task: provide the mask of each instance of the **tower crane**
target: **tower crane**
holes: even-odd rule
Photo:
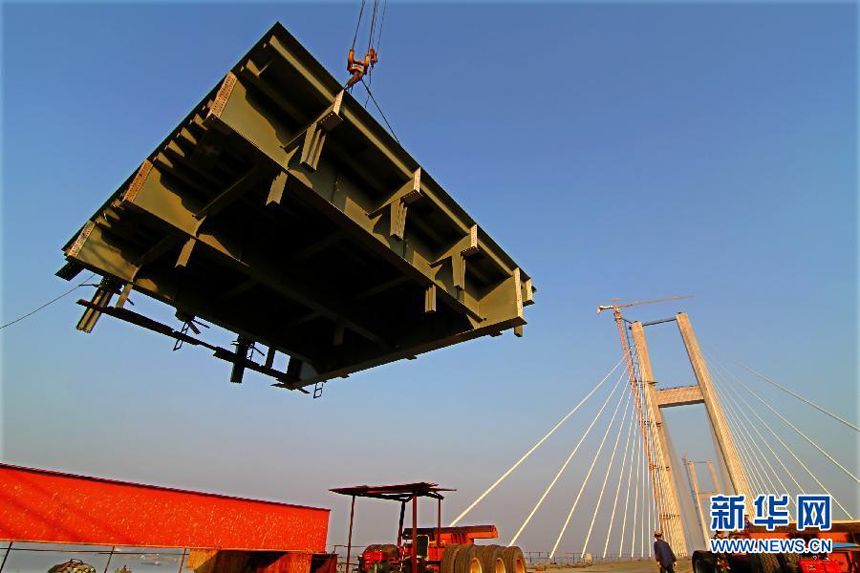
[[[631,388],[637,408],[637,417],[643,437],[643,442],[652,486],[655,496],[655,503],[657,507],[661,507],[661,501],[662,493],[655,470],[656,466],[653,459],[653,455],[648,437],[648,423],[647,414],[642,405],[642,396],[640,392],[640,381],[637,381],[624,323],[626,320],[621,313],[621,309],[630,307],[692,298],[692,296],[686,295],[622,303],[616,302],[612,304],[597,306],[597,314],[607,310],[612,310],[617,327],[625,360]],[[662,529],[662,515],[660,519]]]

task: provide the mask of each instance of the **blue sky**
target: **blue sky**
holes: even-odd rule
[[[73,296],[2,332],[2,457],[5,461],[137,481],[334,507],[329,541],[344,540],[344,503],[324,490],[354,483],[425,479],[460,489],[445,510],[451,518],[575,404],[620,357],[612,318],[593,313],[597,303],[691,293],[695,299],[631,310],[630,318],[648,320],[687,310],[706,352],[730,354],[850,420],[857,420],[857,10],[855,4],[697,3],[407,4],[389,4],[373,90],[405,147],[536,280],[537,304],[527,309],[526,336],[482,339],[332,382],[320,401],[274,389],[252,374],[242,386],[229,384],[227,367],[194,348],[172,354],[168,340],[105,318],[89,337],[73,330],[80,311]],[[3,5],[2,305],[4,323],[60,293],[68,285],[52,275],[62,264],[61,246],[185,114],[277,19],[329,69],[341,78],[358,4],[8,4]],[[474,522],[494,521],[509,539],[596,409],[594,401],[474,512]],[[749,377],[749,383],[856,472],[858,442],[848,431]],[[525,548],[549,549],[591,458],[583,455],[521,539]],[[670,324],[648,330],[656,379],[667,387],[694,382],[675,327]],[[700,409],[667,412],[676,450],[695,459],[713,458]],[[848,508],[860,514],[857,485],[784,431]],[[359,516],[358,542],[393,533],[397,510],[371,503]],[[589,520],[573,524],[561,548],[577,552]],[[167,319],[169,310],[137,296],[138,308]]]

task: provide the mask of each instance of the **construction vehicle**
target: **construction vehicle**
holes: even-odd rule
[[[355,498],[360,497],[397,501],[401,504],[397,540],[396,544],[369,544],[358,557],[358,573],[526,573],[526,563],[522,550],[517,546],[476,545],[474,540],[498,538],[498,531],[494,525],[481,525],[441,527],[441,503],[444,498],[443,493],[456,490],[441,488],[436,483],[417,482],[397,485],[373,486],[357,486],[332,489],[332,492],[352,497],[346,558],[347,566],[346,573],[351,573],[352,569],[349,563],[352,547],[352,536],[355,513]],[[421,496],[437,500],[437,527],[418,527],[418,500]],[[412,502],[412,522],[410,528],[404,529],[406,504]]]
[[[768,531],[765,527],[750,525],[740,531],[730,532],[726,537],[733,538],[764,539],[802,539],[806,541],[813,538],[829,539],[833,541],[833,550],[831,554],[767,553],[728,553],[720,554],[705,550],[695,551],[692,557],[693,573],[860,573],[860,521],[835,521],[829,531],[808,530],[798,531],[794,523]]]

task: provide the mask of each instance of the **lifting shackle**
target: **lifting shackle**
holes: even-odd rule
[[[373,67],[378,60],[375,49],[371,48],[365,56],[364,61],[356,60],[354,49],[350,49],[348,56],[347,67],[347,71],[352,75],[347,82],[346,87],[351,88],[363,78]]]

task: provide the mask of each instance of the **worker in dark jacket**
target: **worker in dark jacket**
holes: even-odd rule
[[[655,558],[659,565],[660,569],[660,573],[674,573],[674,564],[677,560],[670,546],[662,537],[662,532],[658,530],[654,534],[655,539],[654,546],[654,552]]]

